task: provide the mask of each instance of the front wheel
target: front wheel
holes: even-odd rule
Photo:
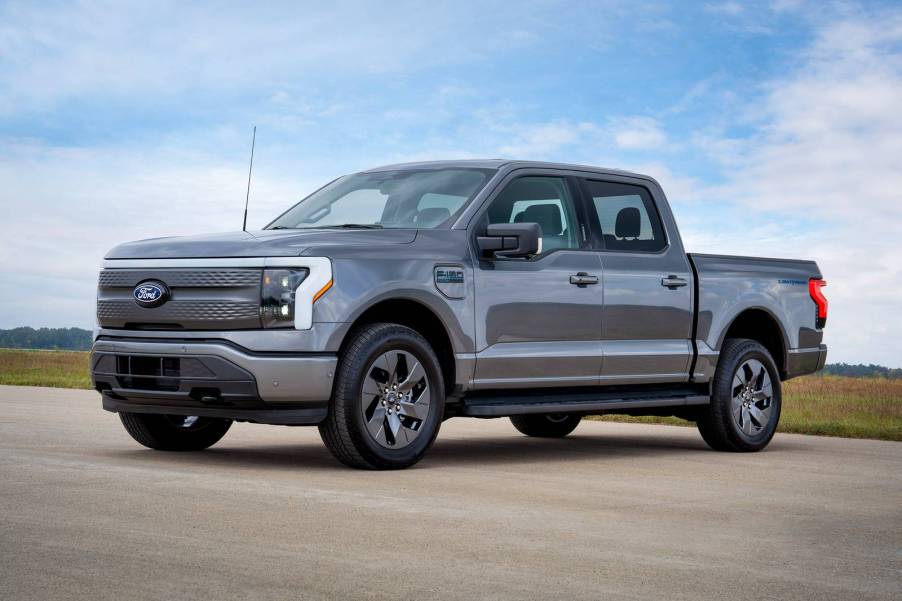
[[[697,424],[699,430],[706,443],[715,450],[738,452],[751,452],[760,450],[767,446],[776,431],[781,411],[781,389],[779,375],[770,353],[758,342],[747,339],[730,339],[724,343],[712,385],[712,394],[709,406],[701,409]]]
[[[192,416],[166,415],[120,412],[119,417],[127,432],[139,443],[149,448],[168,451],[196,451],[206,449],[220,440],[230,428],[232,421],[227,419]]]
[[[518,431],[528,436],[550,438],[560,438],[568,435],[577,427],[581,420],[581,416],[566,414],[530,414],[528,415],[518,415],[510,417],[511,422]]]
[[[416,330],[395,324],[382,323],[366,326],[357,332],[345,349],[340,360],[328,416],[319,426],[321,436],[328,449],[342,464],[361,469],[396,469],[409,467],[421,459],[436,438],[444,411],[444,385],[439,360],[428,342]]]

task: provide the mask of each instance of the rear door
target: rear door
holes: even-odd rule
[[[477,218],[474,235],[481,235],[488,223],[535,222],[542,227],[542,253],[532,258],[479,258],[475,266],[476,348],[475,386],[482,389],[494,388],[596,385],[601,364],[600,344],[602,304],[600,259],[598,253],[589,247],[578,185],[575,179],[530,171],[509,178]]]
[[[601,374],[601,384],[622,384],[646,382],[678,382],[687,380],[691,356],[692,288],[691,270],[678,235],[668,236],[668,229],[675,232],[673,220],[665,203],[657,203],[648,181],[613,177],[609,179],[581,178],[589,225],[592,232],[591,243],[598,253],[602,262],[604,301],[602,335],[603,356]]]

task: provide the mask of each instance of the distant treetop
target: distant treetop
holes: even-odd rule
[[[837,363],[825,365],[827,366],[817,374],[826,375],[832,375],[854,377],[881,377],[889,379],[898,379],[902,378],[902,369],[898,368],[890,368],[873,364],[857,364]]]
[[[5,348],[39,349],[74,350],[90,350],[92,341],[92,335],[91,331],[79,328],[42,328],[36,329],[29,327],[20,327],[6,330],[0,330],[0,347]]]

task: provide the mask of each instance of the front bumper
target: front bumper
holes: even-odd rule
[[[95,388],[103,394],[104,408],[109,410],[208,416],[267,423],[316,423],[325,417],[337,362],[335,354],[268,352],[254,352],[222,340],[142,340],[99,338],[92,349],[91,370]]]
[[[816,348],[790,349],[787,356],[787,368],[786,379],[795,377],[815,372],[821,369],[825,366],[827,354],[827,345],[821,344]]]

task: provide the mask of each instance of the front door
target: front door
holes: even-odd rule
[[[583,181],[590,222],[603,267],[604,307],[602,337],[604,354],[601,372],[601,384],[623,384],[647,382],[681,382],[687,380],[691,357],[692,279],[689,263],[678,237],[668,240],[653,196],[646,186],[631,183],[588,180]],[[672,227],[673,222],[668,213],[668,224]]]
[[[483,228],[490,223],[535,222],[542,228],[542,246],[540,254],[530,259],[480,258],[475,269],[475,287],[477,349],[475,384],[480,389],[498,388],[597,385],[601,361],[600,339],[602,309],[601,262],[598,253],[588,247],[581,209],[574,198],[574,188],[567,178],[531,175],[512,179],[490,203],[477,228]]]

